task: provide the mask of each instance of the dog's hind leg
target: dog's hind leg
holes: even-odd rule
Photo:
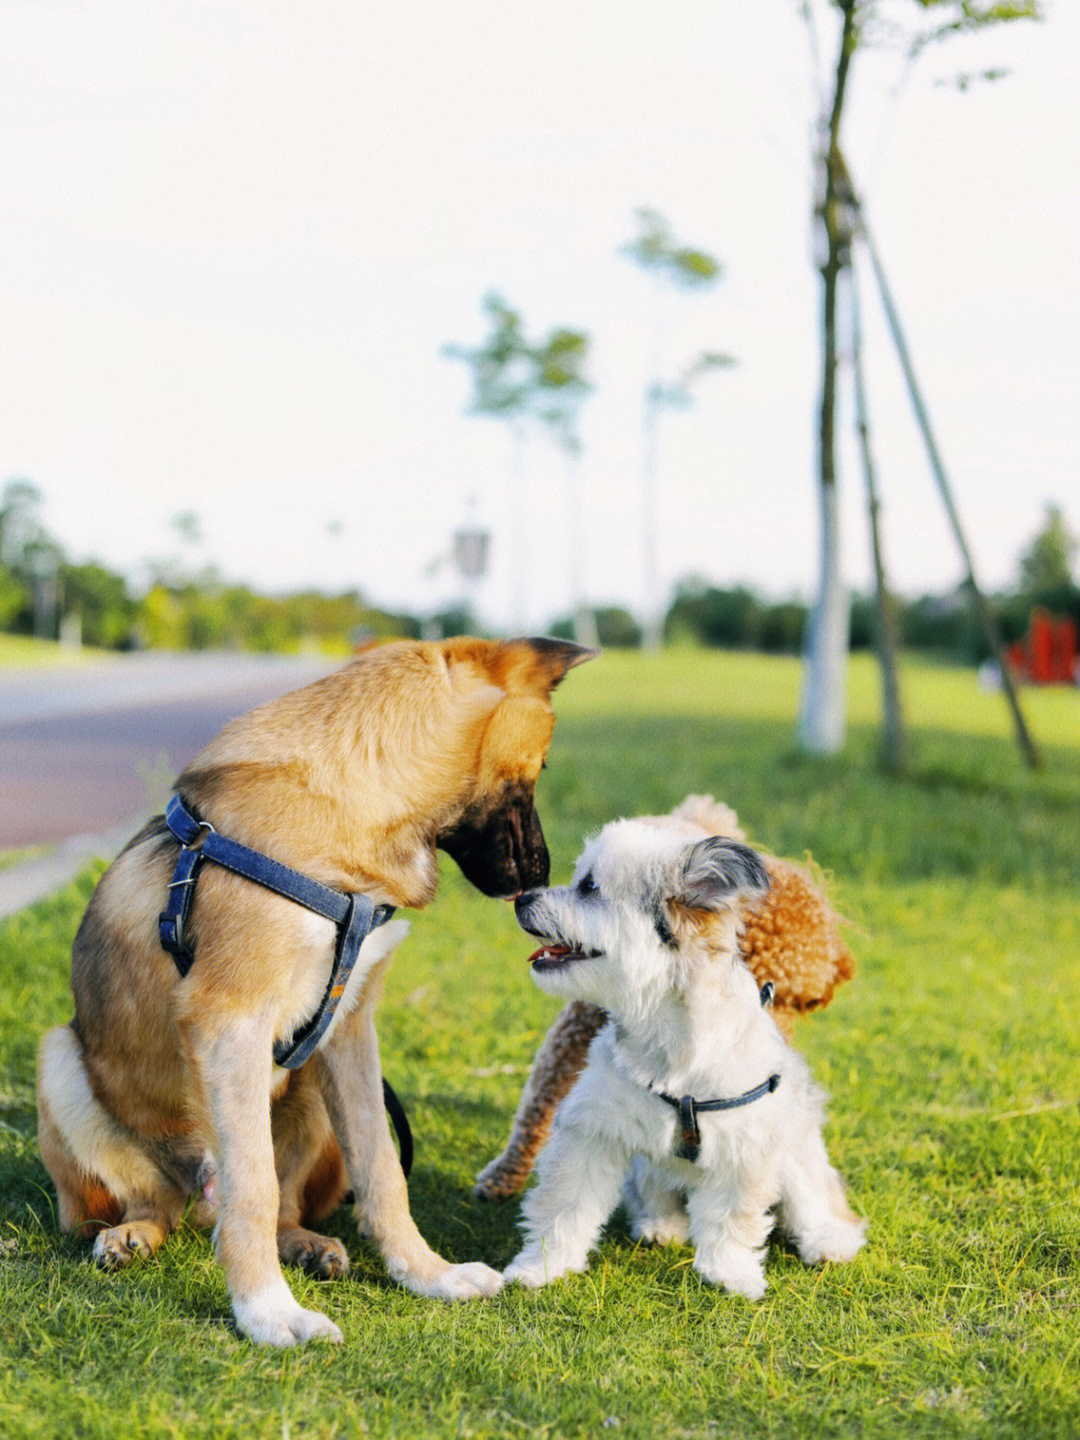
[[[516,1113],[506,1148],[478,1174],[474,1192],[481,1199],[497,1200],[512,1197],[521,1191],[549,1134],[556,1108],[575,1083],[585,1063],[589,1045],[608,1018],[605,1010],[583,1001],[574,1001],[561,1012],[537,1052]]]
[[[666,1181],[645,1161],[637,1156],[632,1163],[629,1175],[624,1186],[623,1201],[634,1237],[646,1243],[661,1246],[673,1243],[685,1243],[689,1234],[685,1192]]]
[[[271,1124],[280,1194],[277,1233],[278,1254],[283,1263],[294,1265],[321,1279],[333,1279],[348,1273],[350,1263],[341,1241],[304,1228],[328,1216],[343,1199],[346,1188],[344,1166],[339,1146],[333,1134],[322,1097],[312,1071],[306,1067],[290,1073],[286,1090],[272,1104]]]
[[[38,1138],[43,1160],[56,1187],[60,1228],[94,1236],[93,1258],[105,1268],[121,1268],[137,1256],[152,1254],[180,1220],[185,1197],[122,1125],[100,1104],[91,1087],[80,1042],[71,1025],[55,1027],[43,1037],[38,1054]]]

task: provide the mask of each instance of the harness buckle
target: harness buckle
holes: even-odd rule
[[[198,871],[204,859],[202,852],[186,844],[180,850],[172,881],[168,885],[167,907],[159,915],[159,936],[162,947],[172,955],[181,976],[185,976],[194,960],[193,950],[186,944],[185,928],[190,912]]]

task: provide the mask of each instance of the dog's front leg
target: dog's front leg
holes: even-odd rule
[[[567,1273],[584,1271],[603,1225],[616,1206],[628,1165],[628,1157],[619,1146],[607,1146],[594,1134],[582,1132],[565,1118],[556,1128],[538,1163],[538,1184],[526,1195],[522,1208],[527,1243],[504,1272],[506,1281],[515,1281],[537,1289]]]
[[[452,1265],[434,1252],[422,1238],[410,1214],[407,1187],[390,1134],[383,1099],[381,1071],[372,1008],[368,1002],[343,1019],[325,1047],[312,1058],[355,1196],[355,1211],[361,1232],[372,1237],[392,1278],[418,1295],[450,1300],[468,1299],[496,1294],[503,1284],[501,1274],[481,1263]]]
[[[775,1222],[768,1209],[776,1189],[768,1176],[739,1185],[734,1176],[726,1174],[692,1188],[688,1195],[689,1238],[695,1247],[694,1269],[707,1281],[749,1299],[760,1299],[768,1288],[764,1272],[764,1247]]]
[[[196,1027],[190,1041],[201,1071],[216,1141],[218,1221],[214,1232],[239,1330],[255,1342],[286,1347],[318,1336],[341,1342],[340,1330],[324,1315],[303,1309],[295,1300],[282,1275],[278,1258],[276,1233],[279,1199],[270,1121],[270,1100],[273,1028],[260,1018],[233,1018],[214,1027]]]

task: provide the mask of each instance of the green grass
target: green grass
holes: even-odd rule
[[[0,633],[0,667],[13,669],[70,667],[94,659],[100,659],[104,652],[90,648],[62,646],[55,641],[43,640],[32,637]]]
[[[41,858],[49,853],[52,847],[47,844],[0,849],[0,871],[16,867],[33,860]]]
[[[52,1192],[34,1141],[33,1058],[40,1031],[68,1015],[67,954],[92,876],[0,926],[4,986],[0,1002],[0,1432],[10,1436],[150,1437],[563,1436],[1006,1436],[1077,1436],[1080,1418],[1080,694],[1028,692],[1023,699],[1047,764],[1033,776],[1020,766],[1001,697],[981,694],[971,673],[912,665],[906,675],[913,753],[909,779],[886,779],[874,770],[877,681],[868,662],[851,668],[851,738],[844,758],[815,763],[792,748],[799,666],[758,657],[675,654],[658,657],[609,655],[569,677],[555,699],[560,722],[539,798],[558,877],[565,877],[584,832],[616,814],[668,807],[692,790],[709,790],[733,803],[753,838],[780,854],[814,857],[852,921],[858,976],[796,1036],[832,1096],[828,1142],[857,1208],[870,1219],[868,1246],[852,1265],[810,1271],[783,1249],[770,1255],[768,1296],[754,1305],[705,1287],[690,1268],[690,1251],[637,1248],[616,1218],[587,1275],[475,1305],[448,1307],[392,1289],[343,1211],[331,1227],[349,1246],[354,1275],[329,1287],[291,1275],[301,1302],[326,1310],[345,1331],[346,1345],[269,1353],[236,1338],[209,1237],[181,1229],[152,1261],[110,1278],[87,1265],[83,1246],[56,1233]],[[471,1198],[472,1175],[500,1147],[532,1054],[557,1007],[529,984],[525,944],[508,907],[480,899],[448,866],[438,903],[420,916],[390,975],[380,1023],[385,1070],[407,1105],[418,1145],[410,1197],[421,1229],[449,1257],[505,1264],[516,1248],[516,1206],[485,1207]]]

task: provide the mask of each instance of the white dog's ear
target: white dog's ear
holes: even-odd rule
[[[683,854],[674,879],[674,890],[670,898],[673,903],[694,910],[717,911],[727,909],[738,899],[757,899],[765,895],[770,887],[770,880],[761,858],[756,852],[739,842],[720,837],[709,837],[689,847]]]

